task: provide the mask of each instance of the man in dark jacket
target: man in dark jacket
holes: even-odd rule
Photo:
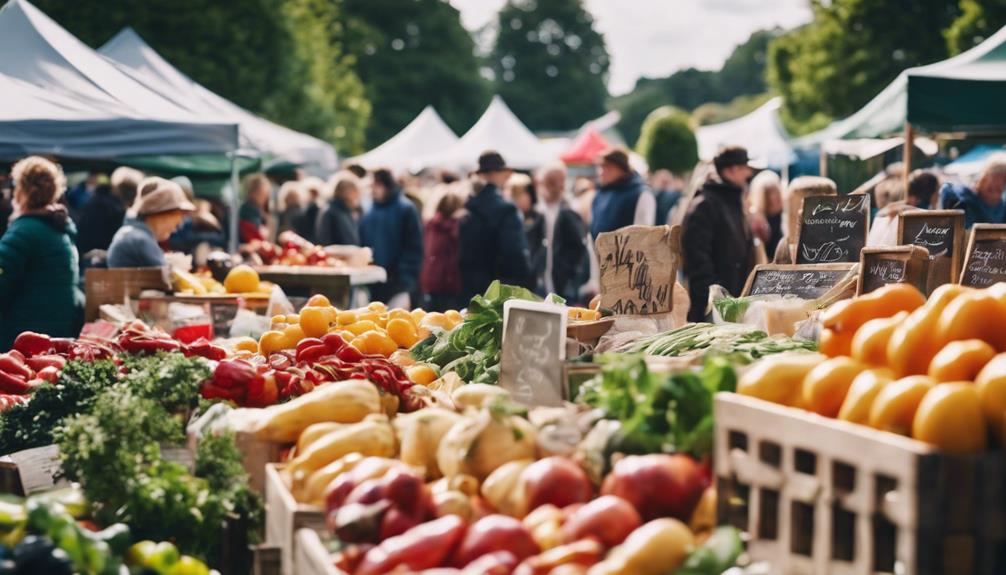
[[[545,238],[546,252],[543,282],[543,291],[557,293],[571,304],[575,302],[578,296],[580,285],[580,279],[587,264],[586,231],[580,216],[572,209],[564,198],[566,177],[565,165],[559,164],[545,169],[540,175],[539,187],[542,191],[542,202],[540,207],[545,219]]]
[[[502,198],[501,190],[512,172],[498,152],[486,151],[479,157],[477,174],[483,185],[466,203],[467,212],[460,222],[460,248],[459,261],[462,283],[462,297],[466,300],[478,294],[482,294],[494,280],[498,279],[504,283],[533,287],[529,252],[521,220],[516,207]]]
[[[93,250],[107,250],[116,232],[122,225],[126,209],[135,201],[138,185],[144,176],[142,172],[128,167],[120,167],[112,173],[110,186],[104,185],[97,186],[93,194],[81,208],[78,227],[77,242],[78,251],[82,256]]]
[[[684,274],[687,278],[691,305],[688,315],[688,321],[704,321],[710,285],[718,284],[734,296],[738,296],[753,266],[753,236],[743,211],[743,194],[753,170],[749,165],[747,150],[739,147],[729,147],[722,150],[714,159],[716,174],[708,179],[691,201],[683,223]]]
[[[628,154],[625,150],[615,149],[603,154],[599,167],[599,179],[600,187],[593,200],[591,210],[592,218],[590,230],[594,240],[601,233],[613,231],[631,225],[646,225],[651,226],[655,224],[656,202],[654,195],[639,175],[630,167]]]
[[[333,245],[360,245],[358,217],[360,201],[360,182],[351,172],[345,171],[337,174],[330,180],[329,185],[332,189],[332,198],[327,208],[319,214],[316,227],[317,243],[322,246]]]
[[[417,293],[418,284],[423,258],[422,228],[419,215],[413,203],[405,197],[388,169],[378,169],[373,174],[372,194],[374,202],[371,208],[363,217],[360,227],[361,244],[372,249],[374,262],[387,271],[387,282],[370,286],[371,297],[376,301],[388,302],[395,296]]]

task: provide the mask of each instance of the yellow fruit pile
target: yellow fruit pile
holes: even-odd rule
[[[982,290],[947,284],[935,290],[929,299],[906,297],[905,286],[883,290],[842,303],[822,314],[822,322],[832,338],[828,346],[822,341],[822,352],[826,353],[768,357],[751,366],[739,379],[737,392],[918,439],[953,453],[973,453],[986,449],[991,435],[993,445],[1006,446],[1006,303],[1006,282]]]
[[[430,334],[430,330],[435,328],[450,330],[462,321],[462,315],[457,311],[452,310],[445,313],[433,312],[428,313],[422,310],[388,309],[384,303],[374,302],[365,307],[352,310],[337,310],[324,295],[314,295],[298,314],[273,316],[271,323],[271,329],[261,335],[255,350],[251,350],[251,341],[242,342],[238,348],[266,355],[277,351],[295,348],[300,341],[306,338],[317,338],[330,333],[336,333],[364,354],[374,354],[390,357],[401,349],[408,349]]]

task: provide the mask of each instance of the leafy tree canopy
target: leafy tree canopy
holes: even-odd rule
[[[667,105],[653,111],[644,121],[641,133],[636,149],[646,160],[651,170],[666,169],[678,173],[689,172],[698,161],[698,153],[696,137],[690,125],[689,115],[683,111]]]
[[[605,113],[608,94],[606,86],[609,58],[603,37],[594,29],[592,16],[584,9],[580,0],[510,0],[500,11],[497,22],[497,40],[490,56],[496,91],[529,128],[536,131],[575,129],[587,121]]]

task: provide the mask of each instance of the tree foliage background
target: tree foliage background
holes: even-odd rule
[[[649,113],[643,124],[637,150],[646,160],[650,170],[665,169],[680,173],[690,171],[698,161],[698,154],[696,137],[690,125],[691,121],[688,113],[670,106],[663,106]]]
[[[90,46],[97,48],[125,26],[132,26],[159,54],[200,84],[247,109],[299,131],[303,131],[334,143],[342,154],[363,151],[365,129],[371,110],[362,85],[353,68],[354,61],[341,47],[343,28],[338,3],[326,0],[105,0],[98,9],[94,3],[59,0],[35,0],[35,5]]]
[[[490,96],[486,80],[481,77],[473,39],[462,25],[458,11],[444,0],[343,0],[342,10],[347,20],[344,49],[355,55],[357,73],[364,83],[373,111],[366,131],[368,148],[378,145],[401,130],[428,104],[433,105],[452,129],[461,134],[471,126],[488,103]]]
[[[584,9],[580,0],[511,0],[500,10],[497,21],[497,39],[489,58],[495,81],[495,88],[518,117],[533,131],[571,130],[605,113],[608,94],[606,84],[610,58],[603,37],[595,30],[592,16]]]

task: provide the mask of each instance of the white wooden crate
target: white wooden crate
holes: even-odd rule
[[[722,392],[716,396],[715,471],[719,488],[719,521],[731,523],[749,533],[749,553],[754,560],[766,560],[783,574],[847,575],[952,573],[956,575],[1006,573],[1006,459],[1001,451],[973,456],[950,456],[916,440],[744,396]]]
[[[298,575],[346,575],[346,573],[332,565],[331,555],[323,543],[321,537],[317,531],[310,529],[300,529],[296,534],[296,543],[294,557],[294,572]]]
[[[327,530],[324,509],[319,507],[300,503],[295,500],[283,480],[280,471],[282,464],[267,464],[265,468],[266,536],[266,543],[279,547],[281,556],[281,571],[283,575],[294,575],[294,556],[296,548],[296,532],[304,528],[322,531]]]

